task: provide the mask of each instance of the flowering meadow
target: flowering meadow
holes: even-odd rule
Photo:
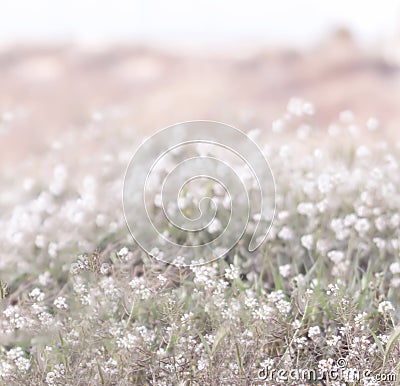
[[[149,256],[135,244],[125,223],[121,198],[126,167],[141,139],[135,128],[112,126],[112,116],[96,116],[76,131],[71,131],[50,142],[45,153],[1,172],[0,211],[0,385],[272,385],[396,385],[400,376],[400,231],[400,143],[392,139],[376,118],[361,123],[350,111],[343,111],[329,127],[317,127],[313,104],[292,98],[283,117],[274,121],[271,128],[261,128],[248,132],[268,159],[276,183],[276,213],[267,240],[251,254],[242,241],[224,258],[204,265],[181,266],[177,255],[174,264],[166,264]],[[304,377],[300,370],[312,370],[324,380]],[[155,198],[154,211],[159,210]]]

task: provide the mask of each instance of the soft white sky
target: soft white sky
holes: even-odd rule
[[[18,41],[76,41],[88,43],[99,43],[126,40],[138,41],[143,43],[212,45],[257,44],[269,43],[273,44],[306,45],[318,42],[336,26],[348,26],[362,41],[376,43],[383,37],[393,34],[396,28],[400,28],[400,0],[216,0],[88,0],[0,0],[0,44],[8,44]]]

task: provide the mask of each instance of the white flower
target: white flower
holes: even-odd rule
[[[49,271],[45,271],[43,274],[39,275],[38,280],[38,281],[41,286],[45,287],[50,284],[51,280],[51,275]]]
[[[54,305],[57,307],[55,308],[67,310],[68,308],[68,306],[66,302],[66,298],[65,297],[59,296],[54,301]]]
[[[244,299],[245,306],[251,309],[256,309],[258,306],[258,302],[256,298],[254,296],[254,292],[253,294],[250,290],[246,290],[246,295]]]
[[[116,360],[112,358],[109,358],[102,367],[102,370],[107,374],[114,375],[118,374],[118,364]]]
[[[11,374],[13,370],[13,366],[9,363],[5,361],[0,361],[0,379],[4,379],[8,378]]]
[[[14,362],[16,366],[21,373],[25,373],[30,369],[31,365],[30,360],[26,358],[20,357],[14,361]]]
[[[162,259],[164,255],[162,251],[161,251],[156,247],[155,247],[150,250],[150,255],[156,258],[161,259]]]
[[[122,247],[124,248],[121,248],[117,254],[118,256],[122,258],[128,256],[126,255],[130,252],[129,251],[127,247]]]
[[[301,326],[302,323],[301,322],[299,319],[295,319],[292,323],[292,327],[296,330],[298,330]]]
[[[314,236],[311,234],[307,235],[305,235],[301,237],[301,242],[302,246],[306,248],[307,250],[311,250],[313,246],[314,242]]]
[[[364,146],[359,146],[356,150],[356,156],[361,158],[362,157],[366,157],[370,155],[371,153],[370,149],[368,147]]]
[[[337,264],[341,263],[344,259],[344,253],[341,251],[331,250],[333,251],[328,252],[328,257],[333,263]]]
[[[231,264],[230,263],[230,267],[225,269],[225,278],[227,278],[229,280],[234,280],[239,278],[240,276],[240,272],[238,268]]]
[[[386,346],[390,339],[390,336],[388,335],[383,334],[379,334],[378,337],[383,346]]]
[[[29,293],[29,296],[34,300],[40,302],[44,300],[45,295],[40,289],[36,287]]]
[[[390,226],[392,229],[397,228],[400,224],[400,215],[397,213],[396,213],[390,218],[389,222]]]
[[[315,212],[315,206],[313,203],[309,202],[302,202],[304,203],[300,203],[297,207],[297,212],[302,215],[308,216],[308,217],[312,216]]]
[[[337,284],[329,284],[328,286],[327,295],[334,295],[332,296],[337,297],[339,292],[339,288]]]
[[[320,327],[318,326],[313,326],[309,328],[308,335],[311,339],[312,338],[316,336],[319,336],[321,333]]]
[[[331,227],[335,233],[338,240],[345,240],[348,236],[349,238],[350,233],[349,229],[344,225],[344,220],[343,220],[340,218],[333,218],[331,222]]]
[[[216,218],[214,218],[214,219],[208,227],[208,229],[207,227],[209,233],[213,234],[220,231],[222,229],[222,225],[220,221]]]
[[[100,268],[100,272],[102,275],[106,275],[111,272],[112,268],[110,264],[106,263],[102,263],[101,267]]]
[[[54,385],[56,381],[56,376],[54,372],[52,371],[51,371],[47,373],[46,378],[46,383],[49,385]]]
[[[62,379],[64,379],[65,375],[65,369],[64,364],[56,364],[53,369],[53,371],[48,372],[46,376],[46,383],[49,385],[53,385],[60,384]]]
[[[346,227],[350,227],[354,225],[355,224],[357,220],[357,216],[353,213],[351,214],[346,215],[343,222]]]
[[[272,122],[272,131],[276,133],[281,133],[284,128],[285,124],[283,120],[281,119],[277,119]]]
[[[389,270],[390,268],[390,270],[393,275],[398,274],[400,273],[400,262],[395,262],[391,264]]]
[[[336,277],[340,277],[346,274],[348,271],[350,265],[350,261],[348,260],[344,260],[339,263],[334,265],[332,268],[332,275]]]
[[[291,306],[290,302],[289,302],[285,300],[279,300],[279,301],[275,303],[275,305],[280,313],[285,316],[289,314],[291,310]]]
[[[332,336],[326,340],[327,345],[331,347],[335,347],[340,342],[341,338],[340,336],[334,335]]]
[[[365,312],[361,313],[360,313],[355,316],[354,321],[356,326],[363,330],[365,329],[365,327],[364,323],[367,316],[367,313]]]
[[[333,187],[332,181],[330,176],[326,174],[323,174],[318,177],[317,183],[319,191],[324,194],[328,193]]]
[[[292,97],[289,101],[288,105],[287,106],[287,111],[292,115],[294,115],[300,117],[304,115],[313,115],[315,112],[315,108],[313,104],[309,102],[302,100],[303,99]]]
[[[193,318],[194,314],[191,312],[187,313],[185,313],[181,318],[181,322],[182,324],[186,324]]]
[[[391,312],[395,311],[395,310],[391,302],[389,301],[384,301],[380,303],[379,302],[378,308],[378,312],[383,314],[387,313],[391,313]]]
[[[301,124],[298,128],[296,133],[297,137],[301,140],[307,139],[308,138],[311,131],[311,126],[307,124]]]
[[[355,228],[357,232],[358,232],[360,236],[362,236],[366,234],[370,228],[370,223],[367,219],[363,218],[360,219],[356,221]]]
[[[185,264],[185,257],[183,256],[177,256],[172,262],[172,264],[178,267],[186,265]]]
[[[291,264],[287,264],[279,266],[279,272],[282,277],[286,278],[290,276],[291,272]]]
[[[278,212],[277,217],[277,219],[281,220],[282,221],[283,221],[289,218],[290,214],[289,211],[285,210],[281,210],[283,211]]]
[[[387,226],[386,220],[381,216],[377,218],[376,217],[374,224],[375,222],[375,227],[381,232],[383,232],[386,228],[386,224]]]
[[[394,288],[399,288],[400,286],[400,277],[394,277],[396,278],[392,278],[392,280],[390,282],[390,286]]]
[[[324,256],[327,252],[329,248],[329,242],[325,239],[319,239],[316,244],[316,247],[319,253]]]
[[[51,258],[55,258],[57,255],[59,249],[59,245],[57,243],[53,242],[50,242],[48,246],[48,253]]]
[[[292,239],[293,237],[293,232],[289,227],[285,226],[280,230],[279,234],[278,232],[278,237],[283,240],[287,241]]]
[[[343,123],[349,123],[353,122],[354,118],[354,115],[352,111],[350,110],[345,110],[341,112],[340,112],[339,116],[339,120]]]
[[[268,302],[269,301],[273,303],[277,303],[279,301],[284,299],[285,297],[285,295],[283,291],[281,290],[276,290],[278,291],[274,291],[267,295]]]
[[[253,318],[259,320],[268,320],[274,313],[274,312],[273,308],[265,304],[263,304],[263,305],[253,310],[252,313]]]
[[[23,356],[24,354],[24,352],[22,348],[20,347],[16,347],[11,349],[7,352],[7,358],[13,360],[15,360]]]
[[[294,342],[299,350],[304,349],[308,344],[307,338],[303,336],[301,337],[296,337],[294,340]]]
[[[368,130],[371,131],[375,131],[379,129],[380,123],[378,119],[374,117],[371,117],[367,120],[366,125]]]
[[[386,241],[381,238],[377,237],[375,237],[374,239],[373,237],[373,242],[374,242],[378,249],[383,250],[386,246]]]
[[[46,243],[45,238],[44,236],[39,234],[39,235],[36,236],[35,241],[35,246],[41,249],[44,248]]]
[[[160,282],[164,284],[165,283],[166,283],[168,279],[163,275],[161,274],[160,273],[157,277],[157,278]]]
[[[151,291],[146,285],[145,280],[141,277],[136,277],[130,281],[129,285],[132,289],[135,295],[136,294],[137,295],[143,300],[149,299],[151,296]]]
[[[340,127],[338,125],[334,124],[330,124],[328,128],[328,134],[333,137],[337,136],[340,132]]]
[[[321,373],[322,373],[328,369],[331,369],[334,364],[334,360],[331,358],[327,358],[329,359],[323,359],[318,362],[318,368]]]
[[[206,359],[202,358],[200,358],[197,363],[197,369],[200,371],[202,371],[208,367],[208,361]]]
[[[272,358],[267,358],[260,363],[260,367],[261,367],[265,369],[272,369],[274,365],[275,360]]]

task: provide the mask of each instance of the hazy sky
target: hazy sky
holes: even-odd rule
[[[334,27],[346,25],[364,42],[377,42],[381,38],[391,34],[400,23],[400,0],[324,0],[249,0],[245,1],[225,0],[201,0],[196,1],[184,0],[44,0],[0,0],[0,43],[8,44],[17,41],[75,41],[97,43],[127,40],[165,44],[233,45],[237,43],[258,44],[263,43],[301,45],[317,42],[329,33]]]

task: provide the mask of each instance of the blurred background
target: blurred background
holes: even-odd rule
[[[270,130],[274,120],[283,114],[291,97],[299,97],[312,102],[318,111],[314,123],[323,130],[341,111],[351,109],[362,123],[373,116],[379,119],[386,130],[395,133],[400,121],[400,2],[392,0],[370,1],[347,0],[324,1],[310,0],[250,1],[220,0],[186,1],[70,0],[0,1],[0,159],[3,166],[23,160],[43,151],[48,144],[62,133],[95,123],[100,127],[111,125],[125,126],[146,134],[180,121],[196,119],[208,119],[226,122],[244,130],[256,128]]]

